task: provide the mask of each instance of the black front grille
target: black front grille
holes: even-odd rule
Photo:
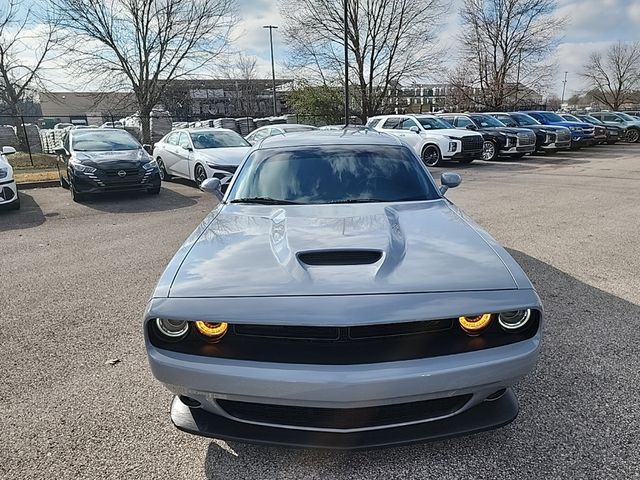
[[[103,170],[104,174],[109,177],[127,178],[128,177],[138,176],[141,173],[139,168],[130,168],[124,169],[125,168],[121,169]],[[121,176],[119,172],[125,172],[125,176]]]
[[[217,400],[220,407],[228,414],[238,419],[252,422],[312,428],[339,429],[352,429],[393,425],[426,420],[441,417],[452,414],[459,410],[472,398],[471,394],[415,402],[360,408],[321,408],[263,404],[225,400]]]
[[[372,264],[378,261],[382,256],[382,252],[377,250],[329,250],[325,251],[314,251],[297,253],[298,258],[301,262],[311,266],[327,266],[350,265],[355,265]]]
[[[471,136],[462,137],[462,148],[463,152],[467,150],[482,150],[483,144],[483,140],[482,136],[476,135]]]
[[[215,164],[217,165],[210,165],[212,169],[227,172],[233,174],[237,171],[237,166],[229,166],[219,165]]]

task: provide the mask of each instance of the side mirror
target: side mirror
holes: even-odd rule
[[[191,152],[193,151],[193,148],[189,146],[183,146],[185,145],[181,146],[184,150]]]
[[[465,128],[469,130],[477,130],[477,128],[474,124],[470,124],[465,127]]]
[[[143,149],[150,155],[152,155],[152,145],[148,144],[143,144]]]
[[[5,155],[15,154],[16,153],[16,149],[13,147],[9,146],[5,146],[3,147],[2,148],[2,154]]]
[[[221,183],[219,179],[215,178],[206,179],[201,183],[200,188],[203,192],[212,193],[220,202],[224,196],[221,189]]]
[[[59,155],[63,155],[63,156],[67,154],[67,152],[65,148],[61,146],[54,148],[54,152]]]
[[[414,133],[419,133],[420,130],[419,129],[417,126],[411,126],[409,130]]]
[[[454,188],[460,185],[462,180],[459,174],[454,173],[450,172],[446,172],[441,174],[441,186],[439,190],[442,195],[443,195],[447,192],[449,188]]]

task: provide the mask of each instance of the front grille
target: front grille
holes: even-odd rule
[[[582,131],[583,131],[584,134],[589,135],[593,135],[595,130],[595,128],[593,127],[583,127]]]
[[[238,419],[251,422],[312,428],[329,429],[353,429],[394,425],[427,420],[445,416],[452,414],[459,410],[472,398],[471,394],[407,403],[358,408],[322,408],[264,404],[218,399],[217,403],[227,414]]]
[[[518,145],[521,146],[526,146],[535,145],[536,141],[536,139],[535,134],[522,133],[518,133],[517,138],[518,136]]]
[[[482,150],[483,144],[483,137],[479,135],[470,136],[462,137],[462,151],[471,150]]]
[[[130,168],[124,169],[117,169],[103,170],[104,174],[109,177],[113,177],[124,178],[133,176],[137,176],[140,172],[140,170],[136,168]],[[120,172],[123,171],[127,174],[123,177],[120,177],[119,172]]]
[[[354,265],[361,265],[372,264],[378,261],[382,256],[382,252],[377,250],[331,250],[329,251],[322,251],[302,252],[297,255],[298,259],[303,263],[312,266],[331,266]]]
[[[571,140],[571,136],[570,132],[564,131],[560,131],[556,133],[557,137],[557,141],[562,142],[566,142]]]

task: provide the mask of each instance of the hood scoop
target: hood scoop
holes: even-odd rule
[[[378,250],[345,249],[343,250],[325,250],[301,252],[297,254],[299,261],[304,264],[311,266],[338,266],[361,265],[367,265],[375,263],[382,258],[382,251]]]

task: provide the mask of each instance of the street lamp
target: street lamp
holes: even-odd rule
[[[265,25],[263,28],[269,29],[270,44],[271,58],[272,74],[273,90],[273,115],[276,116],[277,114],[276,91],[275,69],[274,62],[273,40],[272,33],[273,29],[277,29],[279,27],[272,25]]]
[[[561,103],[561,108],[564,103],[565,93],[567,81],[568,72],[565,72],[565,76],[564,77],[562,94]]]

